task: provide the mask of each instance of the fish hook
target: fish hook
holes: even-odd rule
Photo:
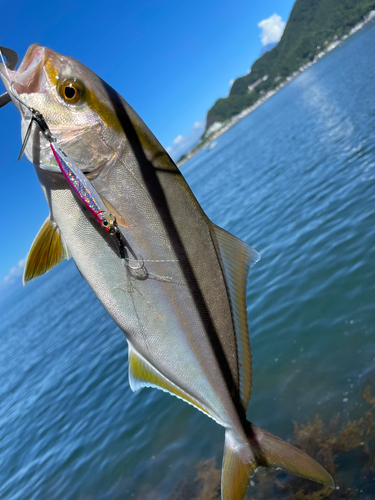
[[[12,91],[12,93],[21,104],[28,108],[31,113],[31,118],[22,146],[18,159],[19,162],[24,152],[29,139],[32,127],[34,120],[38,125],[45,138],[51,143],[56,141],[56,137],[52,135],[52,134],[42,114],[38,111],[33,108],[28,106],[19,99]],[[12,87],[12,83],[11,85],[10,89]]]

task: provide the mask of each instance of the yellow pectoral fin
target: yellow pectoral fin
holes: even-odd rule
[[[48,217],[43,224],[31,246],[24,271],[23,278],[23,285],[47,272],[62,261],[64,259],[69,259],[70,255],[67,247],[63,239],[58,225]]]
[[[127,223],[123,217],[121,215],[106,198],[102,195],[100,195],[103,202],[105,206],[108,211],[116,216],[116,221],[118,225],[125,227],[129,229],[129,227]]]

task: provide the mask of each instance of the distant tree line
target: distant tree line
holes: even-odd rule
[[[326,44],[349,32],[351,28],[361,21],[366,14],[375,8],[375,0],[296,0],[279,44],[254,62],[250,73],[234,81],[228,98],[219,98],[212,108],[208,111],[206,131],[214,122],[223,122],[252,105],[265,93],[275,88],[303,65],[313,60],[316,55],[324,49]],[[260,83],[250,93],[247,88],[268,74],[268,79]]]

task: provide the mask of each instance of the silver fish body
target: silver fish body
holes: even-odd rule
[[[46,252],[45,234],[52,235],[65,248],[50,266],[31,273],[32,278],[43,273],[69,254],[107,311],[125,334],[129,347],[129,379],[132,390],[147,386],[160,388],[185,400],[210,416],[227,430],[222,476],[222,500],[242,500],[249,478],[257,466],[278,467],[332,486],[332,478],[321,466],[302,452],[246,421],[246,410],[251,391],[251,356],[247,325],[246,300],[246,283],[248,268],[259,258],[255,250],[215,225],[206,216],[177,167],[144,123],[122,97],[79,62],[36,45],[30,48],[17,72],[8,74],[1,68],[1,76],[8,90],[11,84],[22,100],[42,113],[58,141],[84,172],[96,190],[126,221],[128,227],[120,227],[127,258],[121,259],[113,239],[73,193],[58,168],[40,131],[34,126],[31,143],[26,148],[26,155],[34,164],[50,209],[50,215],[30,251],[28,266],[35,268],[39,252]],[[15,102],[23,117],[23,130],[27,129],[27,114],[19,102]]]
[[[209,221],[196,202],[191,208],[191,194],[177,169],[174,173],[160,171],[154,174],[151,166],[148,173],[153,186],[160,185],[159,199],[155,203],[142,180],[142,173],[139,168],[127,169],[126,163],[139,167],[130,150],[127,159],[118,159],[105,180],[103,173],[93,181],[94,186],[122,214],[126,214],[129,230],[121,229],[128,248],[128,265],[124,266],[111,237],[104,230],[99,230],[63,180],[47,170],[38,169],[39,179],[50,202],[51,215],[59,227],[78,268],[113,319],[124,332],[132,349],[176,386],[184,390],[207,409],[210,414],[223,425],[230,426],[230,413],[235,423],[239,419],[233,407],[232,397],[224,398],[228,391],[213,344],[205,332],[212,329],[216,346],[228,352],[227,358],[232,361],[233,391],[238,389],[238,375],[236,350],[231,313],[225,282],[211,234]],[[176,176],[180,177],[179,189],[169,188],[169,179],[176,183]],[[232,333],[230,344],[218,335],[228,331]],[[226,298],[225,302],[216,300],[220,292]],[[190,202],[187,212],[184,201]]]

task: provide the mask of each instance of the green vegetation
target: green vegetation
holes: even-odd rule
[[[207,129],[215,122],[222,122],[238,114],[255,103],[263,94],[275,88],[303,65],[312,61],[317,54],[322,51],[327,44],[349,32],[351,28],[361,21],[366,14],[375,9],[375,0],[296,0],[281,40],[271,51],[267,52],[254,63],[249,74],[238,79],[234,82],[228,97],[219,99],[207,113]],[[250,92],[247,88],[268,74],[267,80],[261,82]]]
[[[184,162],[188,157],[187,154],[184,154],[181,156],[180,157],[176,163]]]

